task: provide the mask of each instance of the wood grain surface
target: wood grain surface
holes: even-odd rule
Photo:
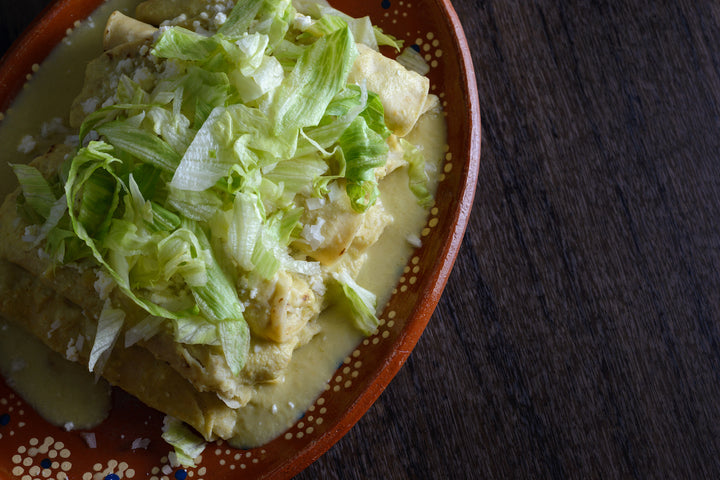
[[[720,39],[720,2],[704,0],[593,0],[453,0],[473,53],[480,94],[483,128],[481,169],[474,209],[462,249],[444,295],[426,331],[402,370],[359,424],[297,479],[559,478],[720,478]],[[0,52],[47,2],[42,0],[4,1],[0,1]]]

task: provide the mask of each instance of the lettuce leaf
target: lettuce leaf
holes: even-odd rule
[[[338,142],[344,153],[346,168],[345,178],[347,179],[347,193],[351,200],[352,207],[357,211],[362,212],[373,205],[379,194],[375,172],[375,168],[384,165],[387,159],[388,146],[382,136],[369,127],[368,123],[363,116],[358,116],[343,134]]]
[[[319,39],[308,48],[300,58],[292,71],[283,81],[276,91],[270,110],[275,133],[281,133],[291,129],[315,125],[320,121],[328,105],[335,95],[345,86],[350,69],[358,53],[351,33],[347,26]]]
[[[400,143],[404,150],[403,158],[408,162],[409,187],[415,196],[420,206],[427,207],[431,206],[434,200],[433,196],[429,188],[429,176],[426,170],[426,165],[425,158],[421,150],[405,140],[401,138]]]
[[[125,318],[125,313],[122,309],[113,308],[109,299],[105,303],[98,319],[97,329],[89,357],[88,364],[89,371],[94,371],[97,375],[101,374],[104,366],[116,342],[120,335]]]
[[[334,279],[340,287],[346,302],[353,314],[353,319],[358,329],[366,335],[370,335],[377,331],[379,324],[379,320],[375,314],[376,304],[376,298],[373,293],[359,285],[346,271],[332,274]]]
[[[49,216],[56,200],[55,195],[50,185],[36,168],[29,165],[17,164],[12,164],[11,166],[19,182],[24,200],[31,209],[45,221]]]
[[[196,434],[186,425],[174,417],[166,416],[163,422],[163,429],[162,438],[169,444],[174,447],[175,458],[176,462],[171,462],[175,466],[181,465],[185,467],[194,467],[196,458],[200,456],[204,450],[206,445],[204,439]]]

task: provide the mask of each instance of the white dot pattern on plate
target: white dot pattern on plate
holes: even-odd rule
[[[26,444],[18,446],[16,452],[11,458],[13,475],[19,478],[26,476],[29,478],[44,478],[67,479],[68,473],[72,467],[72,463],[68,461],[61,462],[54,460],[64,452],[69,452],[61,441],[57,441],[51,436],[41,437],[33,437],[28,440]],[[69,457],[70,453],[65,453]],[[17,412],[23,412],[22,409]]]
[[[105,464],[99,463],[94,464],[91,472],[85,472],[82,477],[82,480],[115,480],[132,479],[136,477],[136,471],[132,468],[124,461],[119,461],[115,459],[110,459]]]

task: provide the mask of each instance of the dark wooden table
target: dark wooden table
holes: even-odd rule
[[[720,3],[706,0],[661,1],[455,0],[454,5],[465,27],[476,68],[483,119],[482,162],[473,215],[453,273],[439,307],[409,361],[373,407],[342,440],[301,475],[300,479],[469,478],[719,478],[720,466]],[[1,1],[0,6],[0,52],[47,2],[43,0]]]

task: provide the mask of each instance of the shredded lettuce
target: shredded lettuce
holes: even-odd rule
[[[223,26],[219,29],[218,33],[226,35],[240,35],[248,31],[252,23],[258,15],[266,0],[246,0],[248,1],[239,2],[231,12]]]
[[[180,160],[178,153],[168,144],[150,131],[131,126],[128,122],[115,121],[101,125],[97,129],[98,133],[106,138],[109,143],[119,150],[127,153],[142,161],[166,171],[171,172],[176,168]]]
[[[346,166],[347,192],[354,209],[361,212],[373,205],[379,194],[374,168],[384,165],[387,159],[388,147],[382,136],[370,128],[364,117],[358,116],[345,131],[338,142],[343,151]]]
[[[35,213],[45,220],[49,217],[56,198],[50,185],[36,168],[28,165],[18,164],[13,164],[11,166],[20,183],[23,196],[25,201]]]
[[[125,312],[117,308],[113,308],[109,298],[105,303],[98,319],[97,329],[88,362],[89,371],[93,371],[100,375],[113,347],[120,335],[125,318]]]
[[[243,368],[249,346],[249,331],[242,315],[242,307],[236,292],[210,252],[209,242],[200,228],[190,220],[185,220],[182,226],[171,233],[166,232],[151,234],[145,229],[146,222],[153,219],[153,209],[140,195],[139,188],[131,181],[128,188],[111,167],[120,161],[111,155],[112,146],[99,142],[91,142],[73,161],[65,188],[67,198],[75,198],[78,191],[84,192],[78,208],[68,199],[68,212],[77,236],[87,244],[96,259],[116,281],[125,294],[152,315],[180,322],[187,318],[188,312],[170,310],[172,306],[158,303],[151,292],[159,283],[173,291],[173,297],[182,296],[173,285],[179,279],[186,285],[205,321],[215,324],[219,336],[229,329],[225,322],[236,322],[231,331],[237,338],[222,342],[232,349],[224,351],[228,364],[235,375]],[[121,189],[125,192],[123,218],[113,218]],[[88,195],[96,201],[86,209]]]
[[[423,207],[427,207],[431,206],[434,200],[428,184],[429,178],[426,168],[425,158],[422,151],[410,143],[401,138],[400,142],[404,150],[404,158],[408,163],[409,187],[417,199],[418,203]]]
[[[430,70],[430,66],[422,55],[413,48],[411,47],[406,47],[400,55],[397,56],[396,61],[409,70],[415,71],[421,75],[427,74]]]
[[[143,320],[132,326],[125,331],[124,338],[124,346],[127,348],[142,340],[147,340],[151,338],[161,331],[162,327],[165,322],[164,318],[152,316],[148,316]]]
[[[171,462],[175,466],[181,465],[185,467],[194,467],[196,458],[200,456],[204,450],[206,445],[204,439],[196,434],[186,425],[174,417],[166,416],[163,422],[163,429],[162,438],[169,444],[174,447],[175,458],[176,462]]]
[[[395,38],[395,37],[384,32],[378,26],[373,26],[375,39],[379,46],[389,46],[399,52],[402,48],[404,44],[403,40]]]
[[[377,329],[379,325],[379,320],[375,314],[376,304],[376,298],[374,294],[361,286],[345,271],[333,274],[333,277],[342,290],[345,299],[353,314],[353,319],[356,325],[364,334],[369,335],[374,333]]]
[[[321,119],[332,98],[344,87],[351,67],[358,53],[349,27],[345,27],[319,39],[306,50],[293,69],[276,91],[271,108],[271,115],[275,132],[284,132],[290,129],[316,125]]]
[[[380,45],[390,46],[399,52],[404,42],[384,33],[380,28],[372,24],[369,17],[354,18],[330,6],[324,2],[308,2],[302,6],[304,11],[318,18],[310,23],[299,38],[303,41],[312,36],[321,36],[341,28],[344,23],[348,25],[357,43],[362,43],[377,51]]]
[[[158,57],[201,61],[210,57],[218,47],[218,42],[216,38],[208,37],[204,36],[181,27],[176,27],[165,30],[153,47],[152,54]]]
[[[63,195],[55,201],[51,207],[48,217],[41,227],[38,235],[34,243],[36,247],[39,243],[47,238],[50,239],[48,243],[49,247],[47,253],[54,258],[57,251],[52,241],[56,238],[58,238],[57,234],[59,233],[63,236],[67,231],[67,230],[59,228],[67,210],[67,205],[65,196]]]

